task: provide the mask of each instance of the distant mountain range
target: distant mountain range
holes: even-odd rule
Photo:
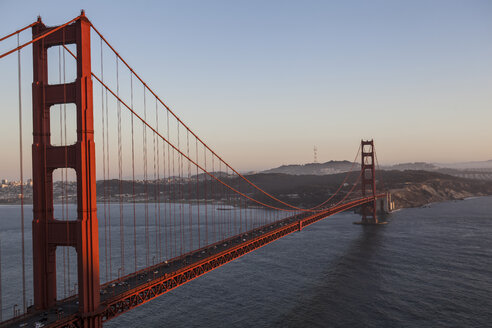
[[[412,170],[418,170],[442,173],[458,177],[465,178],[483,180],[492,180],[492,160],[482,161],[455,163],[429,163],[425,162],[403,163],[391,165],[380,166],[382,170],[395,170],[399,171]],[[285,165],[260,172],[261,173],[279,173],[293,175],[327,175],[349,172],[354,163],[346,161],[331,161],[323,163],[312,163],[297,165]],[[359,163],[356,163],[354,169],[359,170]]]
[[[325,175],[341,173],[350,171],[350,170],[354,163],[344,160],[346,161],[331,161],[323,163],[312,163],[297,165],[298,164],[288,165],[283,165],[279,167],[267,170],[266,170],[259,173],[278,173],[294,175]],[[353,168],[357,169],[357,165]]]
[[[388,170],[397,170],[401,171],[408,170],[416,170],[433,171],[438,169],[439,167],[434,164],[423,162],[415,162],[413,163],[402,163],[389,166],[381,166],[381,169]]]
[[[443,168],[464,169],[488,169],[492,170],[492,160],[489,160],[485,161],[473,161],[469,162],[449,163],[445,163],[435,164],[438,166]]]
[[[405,163],[397,164],[389,166],[383,166],[382,169],[411,170],[427,170],[425,171],[444,169],[469,170],[492,170],[492,159],[487,161],[472,161],[468,162],[446,163],[429,163],[423,162]]]

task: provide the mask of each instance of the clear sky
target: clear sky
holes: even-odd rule
[[[40,14],[47,25],[57,25],[77,16],[82,8],[95,26],[104,33],[120,53],[194,131],[235,167],[243,171],[269,168],[284,164],[312,162],[314,144],[318,149],[318,160],[322,162],[334,159],[353,159],[361,138],[374,138],[381,163],[391,163],[415,161],[450,162],[492,159],[492,1],[454,0],[266,1],[34,1],[0,0],[0,36],[31,23]],[[12,58],[10,63],[0,65],[0,86],[2,138],[9,135],[15,147],[17,140],[16,65]],[[29,151],[31,141],[29,135],[24,147]],[[31,67],[26,67],[24,73],[29,80]],[[24,89],[27,97],[30,93],[29,81]]]

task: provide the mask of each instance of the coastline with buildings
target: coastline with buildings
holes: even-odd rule
[[[465,178],[441,173],[419,170],[390,170],[381,172],[382,178],[385,182],[385,190],[390,192],[395,209],[423,206],[430,203],[492,195],[492,180],[485,180]],[[222,205],[254,207],[254,204],[236,202],[234,198],[224,199],[222,195],[213,193],[210,180],[206,180],[202,175],[186,178],[174,177],[157,180],[103,180],[97,180],[97,201],[102,203],[107,202],[115,203],[170,202],[176,203],[183,202],[201,203],[208,202],[217,202]],[[345,173],[322,175],[292,175],[276,173],[258,173],[247,175],[248,179],[266,190],[273,190],[272,194],[279,199],[301,207],[309,207],[321,203],[336,190],[343,180]],[[23,198],[25,205],[32,203],[32,187],[33,183],[30,178],[22,185],[23,197],[21,193],[21,181],[9,181],[3,178],[0,190],[0,204],[20,204]],[[53,191],[54,203],[75,203],[77,193],[75,181],[64,182],[56,180],[53,185]],[[215,172],[230,185],[237,183],[237,177],[223,173]],[[262,199],[262,194],[256,194],[255,190],[246,190],[247,195],[256,199]],[[352,183],[346,183],[342,188],[342,193],[352,187]],[[201,196],[206,189],[208,201]],[[198,180],[198,186],[190,189],[189,184],[196,185]],[[173,190],[180,190],[179,197]]]

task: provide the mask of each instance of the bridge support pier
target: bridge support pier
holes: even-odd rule
[[[91,71],[90,23],[83,12],[81,18],[33,44],[33,143],[32,147],[33,193],[33,220],[32,225],[33,243],[34,305],[36,309],[47,309],[55,306],[57,299],[56,272],[56,247],[74,247],[77,253],[78,293],[80,321],[82,327],[101,327],[100,306],[98,224],[96,212],[95,147],[93,121],[93,97]],[[77,193],[77,219],[72,221],[64,221],[54,218],[53,193],[53,171],[59,168],[72,168],[76,171]],[[48,47],[76,44],[77,52],[77,74],[75,82],[63,84],[48,84]],[[51,145],[50,112],[52,105],[71,103],[76,104],[77,126],[77,141],[74,145],[55,146]],[[39,23],[32,28],[33,38],[55,28],[45,26],[39,19]]]

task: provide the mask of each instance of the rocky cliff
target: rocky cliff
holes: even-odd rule
[[[467,181],[457,181],[436,179],[429,181],[408,185],[402,188],[395,189],[391,189],[392,199],[395,203],[395,208],[418,207],[429,203],[463,199],[468,197],[492,195],[492,185],[479,184]]]

